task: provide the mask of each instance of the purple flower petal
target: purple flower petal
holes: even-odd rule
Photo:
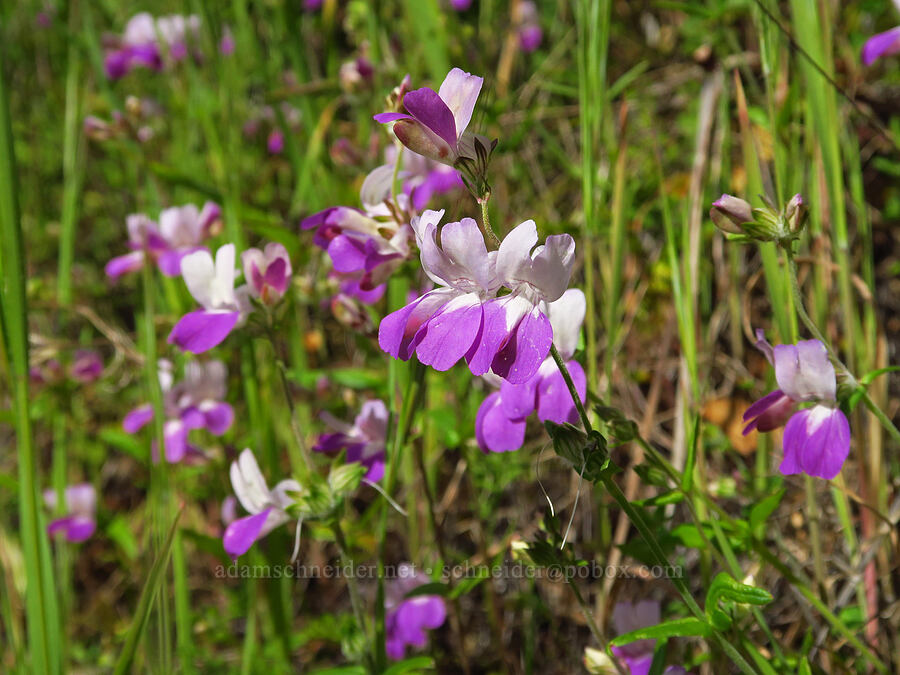
[[[501,381],[500,396],[503,413],[510,419],[524,419],[534,412],[537,406],[537,388],[541,375],[537,374],[522,384],[512,384],[505,380]]]
[[[403,104],[412,117],[423,126],[441,139],[451,148],[456,148],[458,139],[457,127],[453,113],[446,103],[436,91],[426,87],[408,92],[404,97]]]
[[[72,543],[76,543],[83,542],[95,533],[96,525],[95,521],[91,518],[79,516],[67,516],[51,521],[47,527],[47,532],[50,537],[59,532],[63,532],[67,540]]]
[[[233,422],[234,416],[234,412],[232,406],[224,402],[218,402],[210,407],[201,409],[204,419],[204,427],[211,433],[218,436],[223,434],[229,429]]]
[[[127,432],[133,434],[137,432],[153,419],[154,413],[153,407],[149,404],[146,404],[134,409],[127,414],[123,420],[123,429]]]
[[[431,366],[439,371],[446,371],[467,354],[470,350],[481,329],[482,319],[482,304],[478,294],[470,293],[455,298],[445,305],[420,327],[415,339],[419,342],[415,352],[422,363]]]
[[[116,257],[110,260],[105,267],[105,272],[108,277],[115,280],[127,273],[130,273],[141,269],[144,263],[144,251],[135,251],[124,255]]]
[[[821,405],[817,405],[811,408],[800,411],[791,417],[785,428],[783,442],[784,458],[779,469],[785,476],[801,472],[828,480],[833,479],[840,471],[850,451],[850,430],[848,420],[839,409]]]
[[[754,430],[761,432],[767,432],[782,426],[794,411],[796,403],[780,390],[776,389],[751,405],[744,413],[743,420],[748,423],[743,431],[744,437]]]
[[[226,529],[223,538],[223,547],[227,554],[234,560],[246,553],[259,536],[272,508],[267,508],[259,513],[241,518],[230,523]]]
[[[552,341],[552,329],[549,320],[539,309],[537,307],[520,320],[510,338],[497,353],[492,362],[491,367],[496,374],[514,384],[523,383],[535,374],[549,352]]]
[[[483,84],[483,78],[472,75],[458,68],[453,68],[446,76],[439,89],[438,94],[440,98],[451,112],[454,118],[456,138],[460,138],[468,126],[472,116],[476,102]]]
[[[411,115],[393,112],[388,112],[384,113],[380,113],[373,116],[373,119],[378,122],[384,124],[403,119],[413,119]]]
[[[868,40],[865,44],[862,51],[862,60],[866,67],[870,65],[881,56],[889,55],[900,52],[900,25],[888,31],[875,35]]]
[[[526,428],[526,419],[511,420],[505,414],[500,401],[501,396],[500,392],[494,392],[486,398],[480,407],[476,419],[475,429],[476,439],[483,452],[505,452],[518,450],[523,445]]]
[[[576,408],[564,379],[561,373],[554,363],[553,370],[550,374],[540,378],[537,391],[538,409],[538,416],[541,421],[551,421],[557,423],[569,422],[574,424],[578,422],[579,416]],[[566,364],[581,402],[585,402],[587,393],[586,378],[584,371],[578,362],[570,361]]]
[[[205,352],[221,343],[234,328],[240,316],[239,312],[211,312],[199,310],[187,314],[180,319],[171,332],[168,338],[168,343],[176,345],[183,350],[196,354]]]
[[[773,351],[776,377],[779,387],[785,394],[795,401],[824,400],[834,400],[836,393],[836,377],[834,368],[829,359],[825,346],[818,340],[799,341],[796,345],[785,344],[775,346]]]
[[[416,348],[419,328],[442,306],[453,298],[456,293],[443,288],[427,293],[405,307],[390,314],[382,319],[379,328],[379,346],[386,352],[395,358],[403,360],[408,360]]]

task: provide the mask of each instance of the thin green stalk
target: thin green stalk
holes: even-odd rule
[[[389,495],[393,494],[398,468],[399,454],[411,426],[414,414],[420,408],[424,395],[425,368],[418,360],[414,360],[409,366],[408,380],[399,415],[392,415],[393,433],[386,441],[387,452],[384,485],[385,492]],[[387,519],[390,506],[384,499],[379,516],[376,539],[376,561],[378,582],[376,596],[375,619],[375,660],[377,668],[384,668],[386,663],[385,638],[384,583],[384,554],[387,532]],[[391,403],[393,407],[396,394],[393,386],[390,390]],[[393,375],[391,379],[395,381],[397,376]]]
[[[490,244],[491,248],[498,248],[500,244],[500,240],[499,239],[491,227],[489,215],[489,197],[478,200],[481,209],[482,219],[482,232],[486,238],[490,239]]]
[[[29,671],[43,673],[60,673],[62,663],[56,594],[47,539],[43,528],[38,498],[40,472],[33,440],[29,408],[29,373],[28,308],[26,294],[25,256],[18,202],[18,178],[4,72],[7,60],[0,44],[0,252],[0,273],[2,277],[2,292],[0,296],[0,314],[5,350],[10,362],[10,389],[14,408],[19,485],[19,519],[26,578],[26,617],[28,633]]]
[[[79,148],[82,138],[79,90],[81,85],[81,42],[73,37],[69,42],[67,62],[66,95],[64,122],[63,157],[63,202],[61,220],[57,285],[57,296],[59,304],[64,306],[69,304],[72,298],[71,273],[74,258],[75,234],[78,211],[78,199],[81,181],[82,168],[79,163]],[[78,2],[71,2],[69,8],[69,29],[73,36],[78,29]]]
[[[375,666],[373,655],[372,641],[355,571],[356,567],[353,557],[349,554],[349,548],[339,518],[335,518],[331,527],[340,552],[342,563],[349,563],[351,570],[351,574],[347,576],[347,584],[353,612],[359,629],[365,637],[366,645],[366,650],[364,659],[370,671],[374,673],[380,672]]]

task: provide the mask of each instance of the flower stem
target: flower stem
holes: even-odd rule
[[[895,442],[900,443],[900,431],[892,421],[871,398],[865,388],[861,387],[858,381],[843,362],[839,358],[829,343],[806,311],[798,279],[796,263],[792,251],[785,246],[785,252],[789,267],[791,286],[795,307],[801,320],[813,336],[824,345],[833,363],[840,369],[841,373],[854,389],[860,388],[862,395],[862,399],[866,406],[888,432]]]
[[[354,559],[350,555],[339,517],[335,517],[332,528],[341,557],[343,563],[350,564],[351,574],[347,575],[347,583],[354,615],[359,628],[365,636],[367,647],[365,660],[370,672],[375,672],[372,649],[371,639],[356,576]]]
[[[478,200],[481,208],[482,218],[482,232],[490,241],[491,248],[499,248],[500,240],[494,232],[491,226],[490,222],[488,206],[489,200],[489,196]]]

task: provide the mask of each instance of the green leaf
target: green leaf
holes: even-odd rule
[[[456,599],[470,592],[484,581],[490,577],[486,572],[480,572],[474,576],[468,576],[461,580],[452,590],[447,596],[451,599]]]
[[[412,672],[420,672],[424,669],[434,669],[434,662],[432,658],[427,656],[418,656],[395,663],[390,667],[383,671],[383,675],[401,675]]]
[[[176,515],[169,530],[164,543],[151,569],[141,593],[135,613],[114,671],[114,675],[121,675],[133,671],[133,664],[137,647],[139,643],[148,620],[154,597],[157,591],[161,580],[168,566],[177,527],[183,508],[183,506]]]
[[[430,582],[416,587],[407,593],[404,597],[408,598],[430,595],[446,596],[449,592],[451,588],[446,584],[442,582]]]
[[[619,636],[610,641],[611,646],[623,646],[642,639],[666,639],[672,637],[687,637],[694,636],[707,637],[712,634],[711,627],[705,622],[693,617],[677,619],[661,623],[654,626],[644,627]]]
[[[743,604],[764,605],[772,601],[772,595],[766,590],[739,582],[725,572],[720,572],[715,578],[707,593],[705,606],[708,616],[712,616],[713,612],[720,611],[718,607],[721,600]]]
[[[690,493],[692,488],[698,447],[700,440],[700,417],[697,415],[692,426],[691,436],[687,445],[687,456],[684,469],[682,476],[682,490],[686,493]]]
[[[782,489],[773,494],[766,497],[752,507],[748,519],[750,529],[754,536],[761,539],[764,535],[763,527],[769,516],[773,513],[780,503],[786,491]]]

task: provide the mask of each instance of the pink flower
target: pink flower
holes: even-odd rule
[[[53,535],[59,532],[63,533],[68,541],[74,543],[82,542],[92,536],[96,528],[95,512],[96,508],[96,493],[92,485],[88,483],[82,483],[67,487],[64,494],[66,515],[50,522],[47,528],[48,535]],[[43,494],[45,504],[51,509],[57,509],[57,491],[48,488]]]

